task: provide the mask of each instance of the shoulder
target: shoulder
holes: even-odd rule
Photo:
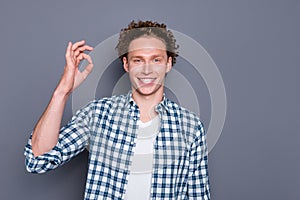
[[[168,99],[167,98],[167,103],[169,110],[169,111],[174,117],[178,119],[179,123],[180,129],[182,129],[184,133],[188,136],[192,138],[198,137],[201,135],[205,134],[204,130],[204,126],[201,120],[197,114],[190,110],[182,106],[181,106],[174,102]]]
[[[186,121],[188,121],[192,124],[196,124],[201,123],[201,121],[198,115],[192,111],[176,103],[169,99],[166,99],[166,102],[168,107],[171,114],[176,115]]]
[[[99,104],[103,104],[118,103],[126,103],[127,96],[122,94],[123,95],[116,95],[108,97],[104,97],[100,99],[92,101],[95,105]]]
[[[126,95],[115,95],[110,97],[106,97],[96,100],[94,100],[88,103],[87,106],[92,108],[94,110],[99,110],[103,111],[109,109],[118,107],[122,107],[123,106],[128,102],[127,97]]]

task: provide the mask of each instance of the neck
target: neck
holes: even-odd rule
[[[157,91],[156,93],[149,95],[145,95],[141,94],[137,91],[133,92],[132,96],[139,108],[140,112],[140,119],[142,122],[146,122],[151,120],[152,119],[156,116],[157,116],[157,112],[155,110],[155,106],[161,102],[163,98],[163,90],[161,91]]]

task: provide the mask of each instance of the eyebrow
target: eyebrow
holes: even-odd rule
[[[153,55],[149,57],[151,58],[155,58],[160,57],[164,58],[166,56],[162,55]],[[131,56],[130,59],[136,58],[140,58],[141,59],[145,57],[143,56],[138,55],[134,56]]]

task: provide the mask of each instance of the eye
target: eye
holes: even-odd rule
[[[132,62],[136,63],[140,63],[141,61],[141,59],[136,58],[132,60],[134,61]]]
[[[160,63],[162,59],[160,58],[155,58],[153,61],[156,63]]]

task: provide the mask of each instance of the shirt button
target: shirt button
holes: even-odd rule
[[[132,120],[137,121],[137,117],[136,116],[132,118],[134,119]]]
[[[132,147],[134,145],[134,141],[131,141],[130,144]]]

